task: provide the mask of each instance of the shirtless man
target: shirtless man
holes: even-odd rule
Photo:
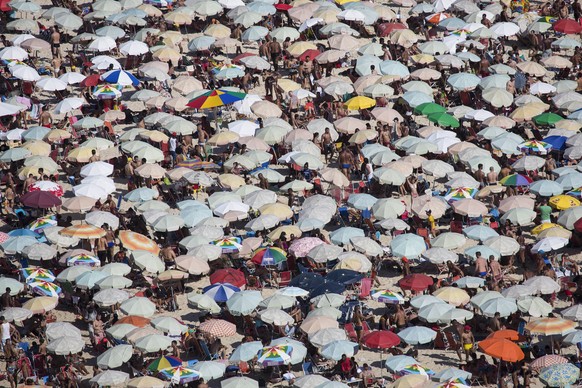
[[[546,175],[546,179],[550,180],[554,180],[553,170],[558,166],[556,166],[556,162],[555,160],[551,154],[548,154],[545,162],[544,165]]]
[[[501,280],[502,273],[502,269],[500,263],[497,261],[493,255],[490,255],[488,265],[489,263],[489,270],[495,282]]]
[[[397,307],[396,311],[394,315],[394,322],[399,330],[401,330],[405,328],[407,322],[406,317],[406,315],[403,308],[399,305],[397,305]]]
[[[493,185],[497,184],[498,178],[498,174],[494,171],[494,167],[490,167],[490,170],[488,174],[487,175],[487,181],[488,185]]]
[[[341,169],[344,174],[348,179],[349,181],[350,177],[350,172],[353,166],[354,162],[354,158],[352,154],[347,148],[348,147],[344,147],[340,153],[338,159]]]
[[[474,350],[474,348],[475,340],[470,326],[466,325],[464,328],[464,332],[461,336],[462,347],[466,357],[466,362],[469,362],[470,357]]]
[[[42,112],[39,118],[40,126],[46,127],[47,128],[51,128],[53,121],[52,117],[48,109],[48,105],[44,105],[42,109]]]
[[[114,251],[115,243],[115,234],[111,227],[107,224],[103,224],[103,229],[105,229],[106,233],[105,237],[107,245],[107,258],[109,262],[113,262]]]
[[[485,179],[485,174],[483,170],[483,164],[478,164],[478,170],[474,173],[474,177],[480,184],[480,188],[484,187]]]
[[[60,45],[61,35],[57,26],[55,26],[51,35],[52,48],[52,52],[53,56],[57,56],[60,57]]]
[[[475,268],[475,272],[476,276],[483,278],[485,278],[488,271],[486,258],[482,257],[480,252],[476,252]]]
[[[380,135],[380,143],[384,146],[389,146],[390,142],[390,133],[387,126],[385,125],[384,125],[381,130]]]
[[[28,190],[36,181],[33,175],[34,174],[29,174],[25,181],[24,181],[22,194],[25,194]]]
[[[107,240],[105,236],[103,236],[96,240],[96,245],[95,247],[96,253],[101,263],[101,266],[104,266],[106,264],[107,256]]]
[[[325,131],[321,138],[321,141],[325,158],[326,165],[333,156],[333,142],[331,134],[329,128],[325,128]]]
[[[168,245],[162,249],[160,253],[162,258],[166,264],[173,264],[175,261],[176,255],[173,249]]]
[[[491,333],[501,330],[502,326],[500,320],[500,313],[496,312],[492,318],[490,320],[487,329],[488,332]]]
[[[94,149],[91,151],[92,155],[89,159],[90,164],[91,163],[99,161],[100,159],[95,149]]]

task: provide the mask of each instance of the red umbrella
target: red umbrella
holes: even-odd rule
[[[573,224],[575,230],[579,232],[582,232],[582,218],[581,218],[575,222],[574,225]]]
[[[302,61],[306,61],[308,56],[312,61],[315,57],[316,57],[322,53],[319,50],[315,49],[308,49],[299,56],[299,60]]]
[[[553,29],[558,32],[560,32],[566,34],[576,34],[582,31],[582,27],[579,23],[572,19],[562,19],[553,24]]]
[[[81,86],[86,87],[90,87],[97,86],[100,82],[100,75],[98,74],[92,74],[85,78],[80,84]]]
[[[237,287],[243,287],[246,283],[245,277],[244,273],[239,270],[229,268],[227,269],[220,269],[216,271],[210,275],[210,280],[211,284],[220,283],[229,283]]]
[[[401,289],[405,290],[422,291],[426,289],[434,283],[432,278],[426,275],[422,274],[412,274],[401,279],[398,283]]]
[[[255,56],[257,55],[253,54],[247,52],[242,54],[241,54],[233,58],[232,62],[235,64],[240,64],[240,60],[246,57]]]
[[[287,4],[276,4],[275,7],[278,11],[287,11],[292,8],[294,8],[291,5]]]
[[[396,346],[400,343],[400,339],[395,333],[385,330],[380,331],[373,331],[369,333],[362,338],[362,342],[369,348],[376,349],[385,349],[390,348]]]
[[[398,30],[402,30],[407,29],[409,28],[405,25],[401,23],[384,23],[378,26],[378,36],[383,37],[387,36],[392,32]]]
[[[20,199],[22,203],[26,206],[34,208],[49,208],[62,205],[62,201],[56,196],[50,192],[42,191],[32,191],[23,195]]]

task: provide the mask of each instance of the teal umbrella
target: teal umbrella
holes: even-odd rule
[[[496,250],[487,246],[483,245],[477,245],[472,247],[465,250],[464,254],[472,259],[476,259],[476,252],[480,252],[482,257],[488,257],[492,255],[497,259],[501,258],[501,254]]]
[[[463,288],[478,288],[483,287],[485,283],[485,279],[471,276],[466,276],[462,278],[461,278],[454,282],[458,287]]]
[[[339,245],[344,245],[350,243],[350,239],[354,237],[363,237],[366,235],[362,229],[353,227],[343,227],[338,229],[330,234],[330,238],[332,243]]]
[[[357,351],[358,347],[357,343],[345,340],[337,340],[327,344],[321,348],[320,353],[322,356],[329,360],[339,361],[344,354],[348,357],[352,357]]]
[[[353,207],[357,209],[362,210],[371,209],[378,200],[377,198],[369,194],[365,193],[358,193],[354,194],[351,194],[348,199],[348,204]]]
[[[257,354],[263,347],[263,344],[259,341],[251,341],[253,342],[248,342],[240,344],[233,352],[229,358],[229,362],[230,361],[235,363],[243,361],[245,362],[253,359]]]
[[[531,184],[529,188],[530,191],[537,195],[548,197],[559,195],[563,193],[564,189],[561,184],[557,183],[556,181],[546,180],[539,180]]]
[[[539,378],[549,387],[568,387],[573,384],[579,379],[580,375],[580,369],[574,365],[569,363],[567,364],[563,364],[553,365],[542,369],[539,374]]]
[[[463,229],[463,234],[469,238],[482,242],[491,237],[496,237],[500,235],[494,230],[490,227],[483,225],[474,225]]]
[[[263,297],[259,291],[249,290],[241,291],[235,293],[227,300],[226,304],[231,314],[237,316],[247,315],[253,312],[257,307],[259,303],[263,301]]]
[[[447,79],[447,83],[455,90],[461,91],[474,89],[480,83],[481,79],[477,76],[473,74],[469,73],[457,73],[452,75]]]
[[[380,70],[382,74],[404,78],[408,77],[410,74],[408,67],[400,62],[393,60],[387,60],[380,63]]]
[[[414,345],[425,344],[433,341],[437,337],[437,332],[427,327],[421,326],[413,326],[405,329],[401,331],[397,334],[403,341],[410,345]]]
[[[420,256],[427,248],[423,237],[413,234],[403,234],[395,237],[392,241],[390,246],[391,246],[393,256],[397,257],[416,258]]]

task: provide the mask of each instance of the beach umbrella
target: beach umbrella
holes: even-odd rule
[[[540,357],[535,360],[530,364],[530,368],[538,372],[542,369],[550,367],[556,365],[564,364],[568,364],[568,360],[564,357],[558,355],[552,354]]]
[[[130,378],[128,373],[112,370],[107,370],[96,375],[90,379],[90,383],[95,384],[100,387],[105,386],[114,386],[123,384]]]
[[[188,295],[188,302],[190,303],[200,310],[209,311],[214,314],[218,314],[221,310],[220,306],[214,301],[214,299],[207,295],[203,294],[192,293]]]
[[[404,298],[400,294],[393,292],[389,290],[379,290],[381,291],[376,291],[372,293],[372,297],[373,299],[383,303],[390,304],[403,304],[404,302]]]
[[[198,380],[201,376],[195,370],[181,366],[178,366],[169,368],[160,371],[160,374],[165,377],[165,379],[173,381],[181,385],[186,384],[192,381]]]
[[[123,345],[117,345],[107,350],[101,354],[97,358],[97,364],[100,368],[104,369],[117,368],[121,366],[129,360],[133,354],[133,347],[130,345]]]
[[[152,240],[145,236],[135,232],[131,231],[124,230],[119,232],[119,237],[120,241],[126,249],[132,250],[142,250],[150,252],[154,254],[158,254],[160,249],[156,243]]]
[[[106,307],[115,305],[119,303],[122,303],[130,298],[130,294],[125,291],[116,289],[106,289],[98,292],[94,295],[93,299],[98,306],[102,307]]]
[[[521,298],[517,301],[517,305],[520,311],[528,314],[534,317],[540,317],[549,315],[552,312],[553,308],[549,303],[545,302],[541,297],[526,296]]]
[[[380,330],[376,331],[373,331],[365,335],[361,340],[362,343],[369,348],[374,349],[387,349],[396,346],[400,344],[400,339],[397,335],[390,331],[384,330]]]
[[[436,248],[431,248],[423,252],[421,256],[429,261],[434,264],[443,264],[449,261],[454,262],[452,263],[458,262],[459,258],[457,254],[447,249],[435,247]]]
[[[334,341],[342,340],[341,341],[347,340],[347,336],[344,330],[335,328],[327,328],[314,332],[309,335],[309,341],[314,345],[318,347],[322,347]]]
[[[485,283],[485,279],[471,276],[466,276],[454,282],[458,287],[463,288],[478,288],[482,287]]]
[[[150,317],[154,315],[156,311],[156,306],[148,298],[142,297],[133,297],[121,303],[120,308],[122,312],[128,315],[133,315],[146,317]]]
[[[61,288],[54,283],[40,280],[34,280],[27,283],[33,293],[43,296],[53,297],[58,298],[62,292]]]
[[[182,361],[178,358],[171,356],[163,356],[153,360],[147,367],[147,371],[148,370],[155,373],[168,368],[177,367],[182,365]]]
[[[569,363],[565,364],[560,364],[547,367],[542,369],[539,374],[539,378],[546,384],[550,387],[562,387],[569,386],[579,379],[580,369],[574,365]]]
[[[170,347],[172,340],[168,337],[157,334],[142,337],[135,342],[135,348],[147,353],[152,353],[156,352],[163,351]]]
[[[399,281],[398,284],[401,288],[401,289],[406,290],[423,291],[429,287],[433,284],[432,278],[426,275],[422,274],[410,274],[412,275],[406,276]]]
[[[474,225],[463,229],[463,234],[468,237],[475,240],[480,241],[484,241],[491,237],[496,237],[500,235],[494,230],[490,227],[483,225]]]
[[[292,325],[295,322],[293,317],[288,314],[282,310],[278,309],[268,309],[263,311],[259,314],[262,321],[268,323],[278,326]]]
[[[463,305],[469,302],[470,298],[467,292],[462,289],[454,287],[442,287],[433,293],[434,296],[444,301],[456,306]]]
[[[259,384],[256,380],[243,376],[233,377],[221,381],[221,388],[258,388]]]
[[[237,287],[241,287],[246,284],[245,274],[240,271],[232,268],[226,269],[220,269],[214,272],[210,276],[210,284],[223,283],[228,283]]]
[[[226,302],[227,307],[232,314],[236,316],[241,316],[248,315],[254,311],[263,300],[262,294],[258,291],[250,290],[245,291],[239,291],[234,293]]]
[[[359,344],[349,341],[345,340],[336,340],[331,342],[324,346],[320,350],[320,354],[327,359],[337,361],[341,359],[343,355],[348,357],[352,357],[356,352]]]
[[[479,342],[479,347],[481,351],[490,356],[494,358],[509,362],[516,362],[520,361],[525,357],[523,352],[519,346],[513,342],[506,339],[500,339],[492,338]]]
[[[401,370],[407,366],[419,363],[413,358],[409,356],[403,355],[398,355],[396,356],[388,357],[385,362],[385,365],[388,370],[393,372],[397,372]]]
[[[259,341],[253,341],[251,342],[242,343],[237,347],[236,347],[229,358],[230,362],[238,362],[242,361],[244,362],[252,360],[263,347],[262,343]]]
[[[9,307],[2,310],[2,315],[7,322],[21,322],[25,320],[30,318],[33,314],[29,309],[16,307]]]
[[[20,271],[22,276],[27,283],[34,281],[38,281],[53,282],[55,278],[54,274],[49,270],[44,269],[39,267],[29,267],[27,268],[22,268]]]
[[[215,361],[203,361],[195,364],[192,368],[193,370],[197,371],[201,378],[205,379],[206,382],[213,379],[217,379],[221,377],[225,374],[226,369],[226,365],[222,363]]]
[[[426,250],[426,246],[425,242],[423,238],[417,235],[411,234],[403,234],[395,237],[392,241],[390,246],[392,250],[392,254],[396,257],[400,257],[415,258],[419,256]]]
[[[545,295],[554,293],[559,291],[561,288],[559,284],[551,278],[546,276],[535,276],[526,280],[523,284],[531,287],[537,292]]]
[[[486,301],[479,306],[484,316],[492,317],[498,314],[502,317],[506,317],[516,312],[518,308],[514,299],[502,298],[494,298]]]
[[[545,335],[564,335],[569,333],[575,330],[576,324],[572,321],[560,318],[542,318],[537,320],[531,321],[526,325],[526,329],[530,331],[532,334]]]
[[[410,327],[403,330],[398,333],[398,337],[403,341],[410,345],[414,345],[425,344],[431,342],[436,338],[437,334],[434,330],[421,326],[414,327]]]
[[[236,326],[229,322],[223,320],[217,319],[210,319],[200,324],[199,329],[202,332],[215,337],[228,337],[234,335],[236,332]]]
[[[59,355],[70,355],[75,354],[81,352],[85,345],[85,341],[81,338],[67,336],[63,336],[49,342],[47,346],[47,351],[54,354]]]
[[[204,288],[203,290],[204,294],[212,298],[218,302],[225,302],[231,298],[235,293],[240,291],[240,289],[228,283],[220,284],[222,283],[216,283],[211,285]]]

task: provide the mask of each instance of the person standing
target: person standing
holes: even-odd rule
[[[278,70],[278,60],[282,50],[281,46],[275,37],[272,41],[269,45],[269,50],[273,66],[274,71],[277,72]]]
[[[60,57],[60,45],[61,35],[57,26],[55,26],[51,35],[52,48],[52,52],[53,56]]]
[[[177,142],[176,133],[172,133],[172,134],[169,140],[169,153],[171,154],[172,160],[172,164],[173,166],[176,162],[177,156]]]
[[[475,339],[473,334],[469,325],[464,326],[464,331],[461,337],[462,345],[466,358],[466,363],[467,361],[468,363],[472,353],[474,353],[475,343]]]

